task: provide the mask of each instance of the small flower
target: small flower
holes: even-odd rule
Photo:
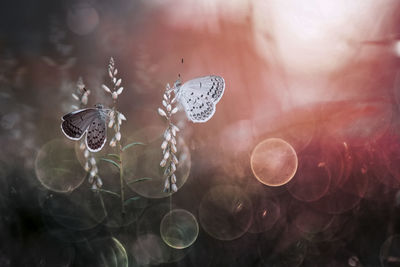
[[[171,171],[173,174],[176,170],[176,166],[174,162],[172,162],[170,166],[171,167]]]
[[[84,157],[87,158],[89,157],[89,152],[86,148],[84,152]]]
[[[167,160],[168,159],[170,155],[169,151],[166,151],[164,154],[164,159]]]
[[[88,101],[88,94],[86,93],[84,94],[83,95],[81,100],[82,104],[87,105]]]
[[[115,147],[116,145],[116,141],[115,137],[113,137],[109,144],[111,147]]]
[[[167,179],[165,180],[164,189],[167,190],[170,188],[170,183],[169,179]]]
[[[165,111],[163,109],[159,108],[158,107],[158,111],[159,115],[166,117],[167,115]]]
[[[167,148],[168,142],[165,140],[164,140],[161,146],[162,149],[165,150]]]
[[[177,153],[177,148],[175,144],[171,144],[171,150],[173,153]]]
[[[112,94],[112,97],[115,101],[118,97],[118,96],[117,92],[114,91]]]
[[[176,106],[173,110],[172,108],[171,114],[174,114],[180,109]]]
[[[118,117],[118,119],[125,120],[126,120],[126,118],[123,114],[119,112]]]
[[[89,163],[90,162],[86,162],[84,168],[87,173],[90,169],[89,164]]]
[[[177,186],[175,185],[177,184],[172,184],[171,188],[173,192],[177,192],[178,190]]]
[[[120,79],[122,78],[118,79],[117,83],[116,81],[115,83],[115,87],[119,87],[121,85],[122,79]]]
[[[109,128],[112,128],[114,124],[114,118],[112,117],[109,122],[108,125]]]
[[[170,112],[172,108],[170,104],[168,104],[166,108],[168,112]]]
[[[118,141],[122,140],[121,139],[121,133],[119,132],[118,131],[115,135],[115,139]]]
[[[103,84],[102,83],[102,87],[106,92],[111,93],[111,91],[108,86],[107,86]]]
[[[92,169],[90,173],[91,178],[92,177],[96,176],[97,172],[96,170]]]
[[[103,184],[101,179],[99,178],[101,177],[97,177],[96,182],[97,187],[100,188],[101,188]]]
[[[171,183],[174,184],[175,184],[177,180],[176,181],[176,176],[177,175],[173,174],[171,176]]]
[[[163,167],[165,167],[166,163],[166,160],[164,159],[162,159],[161,163],[160,161],[160,166]]]
[[[94,157],[91,157],[90,160],[91,165],[96,165],[96,161]]]
[[[179,162],[176,156],[177,155],[173,155],[172,157],[173,163],[177,165]]]
[[[119,96],[122,92],[124,88],[125,87],[121,87],[116,91]]]
[[[79,97],[74,93],[72,93],[72,97],[76,100],[79,101]]]

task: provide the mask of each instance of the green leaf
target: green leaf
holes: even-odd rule
[[[125,151],[126,149],[136,145],[146,145],[144,143],[138,142],[133,142],[127,145],[122,148],[122,151]]]
[[[125,205],[129,204],[129,203],[137,200],[141,198],[140,196],[137,196],[130,198],[125,201],[124,204]]]
[[[140,178],[132,181],[127,182],[127,184],[131,184],[147,180],[152,180],[152,178],[146,177],[142,177],[144,178]]]
[[[117,154],[108,154],[109,157],[113,157],[120,161],[120,156]]]
[[[105,158],[101,158],[101,160],[108,162],[112,164],[118,168],[119,169],[120,169],[120,165],[114,161],[110,159]]]
[[[91,189],[95,192],[98,192],[96,191],[106,193],[119,197],[117,198],[120,198],[120,195],[119,194],[108,190],[102,189]]]

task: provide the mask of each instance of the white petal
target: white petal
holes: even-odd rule
[[[119,96],[122,92],[124,88],[125,87],[120,87],[117,91],[117,93]]]
[[[88,100],[87,94],[84,94],[82,97],[81,101],[85,106],[87,104]]]
[[[122,79],[121,78],[119,79],[118,80],[115,84],[115,87],[119,87],[121,85]]]
[[[84,157],[87,158],[89,157],[89,151],[86,149],[84,153]]]
[[[177,153],[177,149],[175,145],[176,144],[171,144],[171,150],[173,153]]]
[[[158,108],[158,111],[159,115],[167,117],[166,116],[166,114],[164,110],[160,108]]]
[[[114,123],[114,119],[110,119],[109,124],[108,122],[108,127],[111,128],[112,128]]]
[[[91,157],[90,160],[91,165],[96,165],[96,161],[94,157]]]
[[[121,133],[119,132],[118,131],[115,135],[116,140],[120,141],[121,139]]]
[[[174,185],[175,184],[177,180],[176,179],[176,175],[174,174],[173,173],[171,177],[171,181]]]
[[[165,151],[167,152],[164,154],[164,160],[167,160],[168,159],[170,154],[169,151]]]
[[[86,162],[84,168],[87,173],[90,169],[89,164],[89,163],[90,162]]]
[[[167,105],[166,109],[167,109],[168,112],[170,112],[172,108],[171,105]]]
[[[165,108],[167,106],[167,102],[164,100],[163,99],[162,103]]]
[[[171,189],[173,190],[171,191],[177,192],[178,190],[177,186],[175,185],[177,184],[172,184]]]
[[[102,187],[103,184],[101,179],[99,178],[96,179],[96,184],[98,187]]]
[[[117,91],[116,93],[115,90],[112,94],[112,98],[115,99],[119,98],[118,97]]]
[[[173,137],[171,137],[171,140],[170,140],[172,144],[176,145],[176,139]]]
[[[163,97],[165,101],[168,101],[168,97],[167,94],[164,93]]]
[[[173,157],[173,162],[176,164],[180,163],[179,162],[176,156],[174,154]]]
[[[72,96],[75,100],[79,101],[79,98],[76,94],[72,93]]]
[[[168,132],[166,132],[165,136],[165,140],[168,141],[172,140],[171,139],[171,134],[168,130]]]
[[[71,105],[71,109],[76,110],[80,109],[75,105]]]
[[[91,178],[92,177],[96,176],[97,172],[94,170],[93,169],[90,173]]]
[[[166,160],[164,159],[160,162],[160,166],[163,167],[166,165]]]
[[[106,92],[111,93],[111,89],[110,91],[109,87],[105,86],[107,85],[102,84],[102,87]]]
[[[118,115],[118,119],[119,118],[122,120],[126,120],[126,117],[121,113],[119,113]]]
[[[179,128],[177,126],[173,125],[172,124],[172,129],[177,132],[179,132]]]
[[[171,165],[171,171],[173,174],[176,170],[176,166],[175,163],[172,162]]]
[[[117,80],[116,79],[115,77],[112,79],[114,84],[115,84]]]
[[[166,149],[166,148],[168,144],[168,142],[167,141],[163,141],[162,145],[161,146],[161,147],[163,150]]]
[[[94,190],[98,189],[97,185],[95,184],[97,183],[93,183],[91,188]]]
[[[118,70],[119,69],[115,68],[113,75],[116,76],[118,72]]]
[[[168,189],[167,190],[170,188],[170,184],[169,179],[167,179],[165,180],[164,189]]]
[[[113,78],[113,75],[110,69],[108,69],[108,73],[110,78]]]
[[[179,110],[178,106],[176,106],[171,112],[171,114],[174,114]]]

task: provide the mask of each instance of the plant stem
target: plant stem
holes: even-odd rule
[[[124,196],[124,187],[123,172],[123,168],[122,151],[121,144],[119,141],[120,161],[120,188],[121,194],[120,192],[121,198],[121,212],[123,216],[125,213]]]

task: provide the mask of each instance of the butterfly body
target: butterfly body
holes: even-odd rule
[[[103,106],[97,104],[95,108],[90,108],[78,110],[67,114],[62,117],[61,128],[66,137],[72,140],[80,140],[86,132],[86,145],[89,151],[93,152],[97,152],[101,150],[104,145],[106,141],[106,126],[107,110],[103,109]]]
[[[193,79],[188,81],[182,85],[178,83],[175,84],[176,90],[175,88],[176,97],[179,103],[181,103],[184,108],[188,118],[195,123],[208,121],[215,114],[216,105],[222,97],[225,87],[225,81],[221,76],[211,75]]]

